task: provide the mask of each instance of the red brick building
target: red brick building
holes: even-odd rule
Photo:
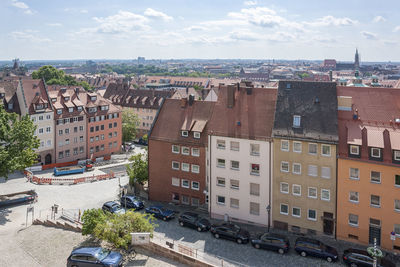
[[[188,99],[166,99],[161,108],[157,116],[152,130],[149,137],[149,198],[153,200],[167,202],[174,202],[187,205],[198,206],[205,203],[206,173],[207,125],[212,113],[214,106],[213,102],[196,101],[192,98]]]

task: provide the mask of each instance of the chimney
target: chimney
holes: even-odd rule
[[[186,98],[182,98],[181,101],[181,108],[185,108],[186,107],[187,99]]]
[[[192,106],[194,102],[194,98],[195,98],[193,94],[191,94],[190,96],[189,94],[188,100],[189,106]]]
[[[227,107],[229,108],[233,108],[235,99],[235,86],[233,85],[228,85],[227,88]],[[237,84],[237,88],[240,89],[239,84]]]

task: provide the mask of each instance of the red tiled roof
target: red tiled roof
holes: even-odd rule
[[[348,122],[346,126],[347,128],[347,144],[360,145],[362,144],[362,132],[361,134],[362,129],[359,124],[349,123]]]

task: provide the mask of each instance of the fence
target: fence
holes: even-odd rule
[[[114,172],[111,172],[107,174],[88,176],[89,177],[73,178],[41,178],[33,175],[29,175],[28,171],[27,173],[26,171],[27,177],[27,179],[34,183],[41,185],[42,184],[68,184],[70,185],[75,184],[92,182],[115,178],[116,176]]]
[[[61,216],[62,218],[74,223],[81,223],[81,216],[82,214],[80,209],[62,209],[61,214]]]

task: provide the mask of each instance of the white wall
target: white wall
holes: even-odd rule
[[[226,213],[233,220],[237,220],[259,224],[268,225],[268,216],[266,208],[270,204],[270,180],[272,176],[270,157],[271,142],[261,141],[213,136],[209,136],[209,149],[208,159],[210,164],[209,173],[210,177],[209,186],[209,207],[212,218],[223,218]],[[260,196],[250,195],[250,183],[255,183],[260,185]],[[250,154],[250,144],[260,144],[260,156],[255,156]],[[259,215],[250,214],[250,202],[259,203]],[[251,164],[260,164],[260,176],[250,174],[251,170]],[[232,189],[230,185],[230,179],[234,179],[239,180],[239,189]],[[234,198],[239,199],[239,208],[234,208],[230,206],[230,198]],[[230,141],[234,141],[239,142],[239,151],[232,151],[230,145]],[[217,149],[217,140],[225,140],[225,150]],[[231,169],[231,160],[239,161],[239,170],[235,170]],[[225,178],[225,187],[217,186],[217,177],[221,177]],[[217,158],[225,159],[225,168],[217,167]],[[217,195],[225,196],[225,205],[217,204]]]
[[[54,112],[52,111],[48,112],[30,115],[30,118],[34,121],[34,125],[38,126],[37,127],[35,133],[35,135],[39,138],[41,143],[44,142],[44,146],[39,145],[41,146],[36,150],[39,152],[49,150],[53,150],[55,141],[54,138],[55,132]],[[46,132],[48,127],[50,127],[50,132]],[[43,133],[39,133],[40,129],[43,129]],[[51,145],[47,145],[49,140],[51,141]],[[38,119],[42,116],[43,120]]]

